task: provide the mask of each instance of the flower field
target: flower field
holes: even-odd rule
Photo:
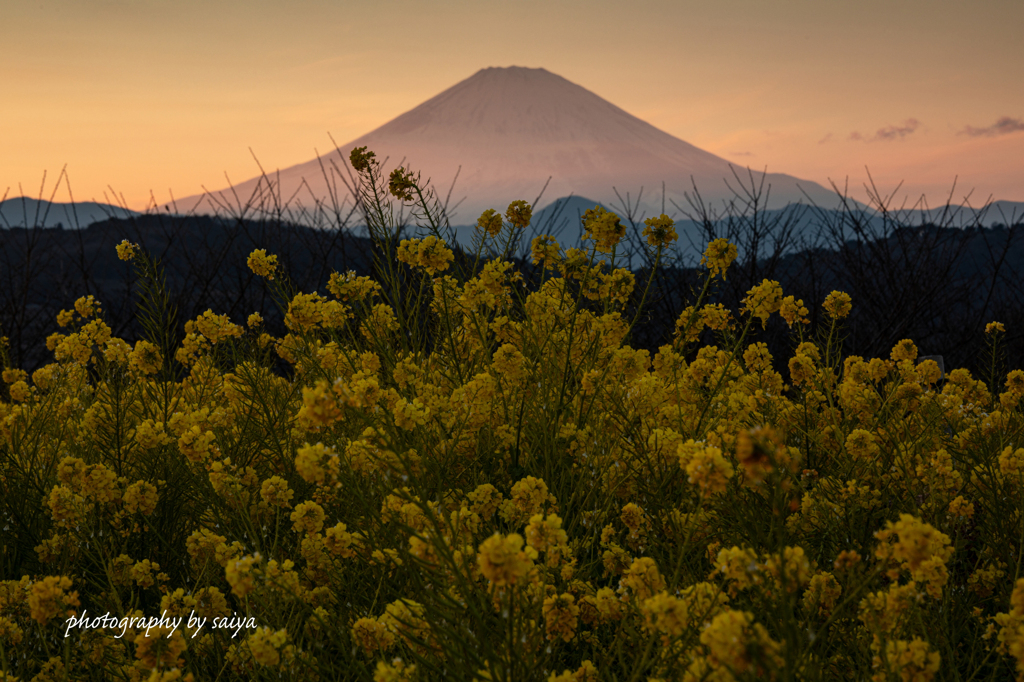
[[[111,335],[99,301],[83,297],[57,319],[64,330],[46,342],[54,361],[30,375],[6,362],[0,392],[0,680],[479,680],[568,682],[682,680],[1024,680],[1024,371],[1016,368],[992,386],[959,368],[945,375],[905,339],[884,359],[842,355],[843,321],[857,301],[838,291],[819,302],[799,301],[768,280],[750,290],[739,311],[708,301],[738,253],[724,238],[707,245],[703,285],[676,323],[674,337],[655,354],[631,348],[627,303],[646,300],[631,272],[614,266],[624,228],[616,215],[595,207],[583,217],[587,249],[563,249],[553,238],[534,238],[529,273],[503,257],[531,220],[531,206],[521,201],[480,216],[476,254],[455,254],[442,238],[436,200],[403,168],[385,177],[372,153],[356,148],[351,157],[379,254],[376,278],[335,273],[325,295],[293,290],[272,253],[253,251],[248,267],[267,282],[285,314],[286,335],[274,337],[255,313],[242,325],[212,311],[186,323],[180,344],[173,333],[159,263],[127,241],[117,248],[145,283],[138,311],[148,335],[133,346]],[[793,355],[776,359],[752,336],[774,317],[791,329]],[[413,205],[426,231],[420,239],[397,240],[392,231],[396,201]],[[676,239],[672,220],[665,216],[645,221],[653,261]],[[822,305],[827,323],[813,330],[806,321],[810,305]],[[987,330],[994,355],[1005,329],[994,321]]]

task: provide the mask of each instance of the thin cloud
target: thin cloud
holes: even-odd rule
[[[1024,120],[1007,116],[1004,116],[998,119],[996,123],[990,126],[982,128],[978,128],[971,126],[967,126],[957,134],[961,135],[966,135],[974,137],[985,136],[994,136],[1008,134],[1016,132],[1024,131]]]
[[[849,139],[856,141],[866,141],[870,142],[879,141],[889,141],[901,139],[915,132],[921,125],[919,121],[913,117],[905,121],[901,126],[891,125],[878,129],[872,137],[867,138],[860,133],[856,131],[850,134]]]

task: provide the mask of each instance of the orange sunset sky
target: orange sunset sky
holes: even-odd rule
[[[44,170],[48,172],[46,197],[65,163],[75,200],[100,200],[112,186],[132,209],[145,209],[152,191],[157,202],[221,188],[259,174],[249,147],[268,171],[301,163],[333,148],[327,132],[343,145],[487,66],[543,66],[667,132],[735,163],[820,182],[849,180],[850,195],[865,200],[866,165],[880,189],[913,203],[924,193],[930,206],[943,204],[957,175],[954,203],[983,203],[989,197],[1024,202],[1024,3],[1020,0],[929,0],[644,2],[443,0],[439,2],[323,0],[6,0],[0,7],[0,196],[37,195]],[[55,200],[69,200],[62,184]]]

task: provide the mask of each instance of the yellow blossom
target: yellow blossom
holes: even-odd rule
[[[284,509],[292,506],[290,500],[294,495],[294,491],[290,489],[287,482],[279,476],[273,476],[262,483],[260,495],[263,501],[268,505]]]
[[[336,481],[339,472],[340,462],[336,452],[319,442],[313,445],[306,444],[297,450],[295,461],[296,470],[303,479],[310,483],[322,484]]]
[[[885,682],[891,678],[887,673],[895,674],[903,682],[931,682],[939,670],[941,659],[940,654],[932,650],[927,642],[916,637],[912,640],[892,640],[886,643],[884,655],[876,655],[873,660],[873,668],[883,668],[872,679],[876,682]]]
[[[845,318],[850,312],[852,308],[852,304],[850,296],[844,292],[832,291],[826,298],[823,304],[824,309],[830,318],[835,320]]]
[[[847,451],[856,459],[862,459],[867,460],[876,456],[879,452],[879,448],[875,443],[875,438],[870,432],[862,429],[853,429],[847,437],[845,442]]]
[[[903,339],[896,344],[893,348],[890,355],[891,359],[896,362],[905,360],[912,361],[918,356],[918,349],[911,339]]]
[[[265,626],[257,629],[248,636],[246,643],[256,663],[269,667],[277,667],[281,662],[283,652],[288,659],[292,647],[288,645],[288,634],[286,628],[275,631]]]
[[[678,446],[678,454],[680,465],[687,473],[689,482],[697,486],[704,495],[711,495],[725,492],[729,481],[735,473],[734,467],[723,455],[719,448],[696,443],[692,439]]]
[[[658,217],[647,218],[644,222],[645,226],[642,235],[647,238],[648,244],[657,248],[662,248],[677,240],[678,236],[674,229],[674,221],[667,214],[662,214]]]
[[[566,642],[570,641],[575,635],[580,609],[575,603],[575,596],[566,593],[559,595],[552,595],[544,600],[542,609],[545,621],[546,636],[548,640],[561,639]]]
[[[65,576],[49,576],[32,584],[28,594],[27,603],[31,616],[42,626],[54,617],[74,613],[68,607],[80,607],[78,592],[68,592],[73,584],[72,579]]]
[[[809,313],[802,300],[798,300],[793,296],[786,296],[782,301],[780,308],[780,315],[786,322],[789,327],[792,327],[795,323],[808,324],[810,320],[806,317]]]
[[[493,209],[486,209],[477,220],[476,228],[492,237],[497,237],[502,228],[502,216]]]
[[[803,596],[804,609],[811,613],[815,613],[821,617],[828,617],[831,613],[842,593],[842,588],[831,572],[817,573],[811,577],[808,587]]]
[[[709,268],[711,278],[721,274],[724,280],[726,271],[732,263],[737,258],[738,252],[737,247],[724,238],[718,238],[709,243],[703,255],[700,265]]]
[[[758,560],[757,554],[751,549],[734,546],[719,550],[715,562],[715,573],[721,574],[728,584],[730,594],[735,595],[740,591],[763,582],[763,566]]]
[[[584,229],[584,238],[594,240],[596,251],[600,253],[611,253],[625,233],[626,228],[616,214],[608,211],[599,205],[586,211],[582,218]]]
[[[272,281],[274,280],[277,264],[277,255],[267,255],[266,250],[262,249],[257,249],[250,254],[247,260],[247,265],[254,274]]]
[[[526,202],[522,200],[517,200],[510,203],[506,211],[505,217],[515,229],[524,229],[530,224],[532,217],[532,207]]]
[[[389,193],[404,203],[413,201],[416,195],[412,191],[418,189],[415,177],[411,171],[403,167],[398,167],[391,172],[389,180]]]
[[[375,669],[373,678],[374,682],[411,682],[417,678],[417,666],[405,664],[400,658],[394,658],[390,664],[383,661],[378,661]]]
[[[761,625],[754,622],[753,613],[729,610],[715,617],[700,636],[700,642],[706,646],[708,651],[708,661],[714,668],[725,667],[733,673],[743,674],[753,670],[762,675],[780,665],[780,645],[769,637],[767,630]]]
[[[143,340],[139,340],[128,357],[129,368],[142,374],[147,375],[154,374],[159,371],[163,364],[163,358],[158,348],[150,342]]]
[[[352,636],[356,643],[364,652],[367,656],[371,656],[378,651],[386,651],[394,645],[395,637],[386,624],[370,617],[364,617],[355,621],[352,627]]]
[[[443,272],[448,269],[449,265],[454,259],[454,254],[443,241],[432,235],[422,239],[402,240],[397,250],[396,255],[399,261],[403,262],[416,267],[421,267],[432,277],[439,272]]]
[[[118,258],[123,261],[130,261],[135,257],[138,249],[138,245],[133,244],[123,239],[116,247],[116,250]]]
[[[547,268],[554,268],[561,262],[560,247],[558,242],[553,236],[547,235],[541,235],[534,238],[531,242],[531,262],[535,265],[542,264]]]
[[[537,553],[528,546],[524,552],[522,535],[514,534],[506,536],[496,533],[480,545],[477,556],[477,562],[482,574],[496,587],[514,585],[522,581],[533,566],[533,558]]]
[[[325,514],[323,508],[315,502],[311,501],[299,503],[289,517],[293,523],[293,529],[297,532],[303,532],[311,534],[320,532],[323,526],[323,522]]]
[[[234,595],[240,598],[245,598],[254,588],[254,569],[263,560],[259,552],[227,563],[225,570],[225,575]]]
[[[953,549],[950,545],[950,538],[930,525],[909,514],[901,514],[898,522],[887,522],[885,530],[876,533],[879,543],[875,553],[877,557],[884,560],[890,558],[901,563],[901,568],[909,573],[913,580],[927,583],[928,594],[939,599],[943,587],[949,578],[945,563],[953,555]]]
[[[178,657],[186,650],[187,645],[180,629],[173,630],[165,626],[160,626],[140,633],[133,639],[136,646],[135,656],[147,668],[170,667],[178,667],[184,662]]]
[[[625,595],[632,595],[639,601],[643,601],[655,593],[665,589],[665,583],[653,559],[649,557],[642,557],[634,560],[620,581],[620,591]]]
[[[1005,328],[1003,324],[999,322],[994,321],[986,324],[985,330],[985,334],[1000,334],[1005,333]]]
[[[137,481],[127,487],[122,498],[125,506],[125,510],[131,513],[140,513],[147,516],[152,514],[155,510],[159,498],[156,487],[150,483],[145,481]]]
[[[743,300],[743,311],[760,319],[763,329],[770,314],[780,311],[783,295],[781,287],[777,281],[766,279],[748,291],[746,296]]]
[[[379,164],[375,158],[375,153],[367,150],[366,146],[353,148],[350,154],[349,161],[355,171],[359,173],[364,173]]]

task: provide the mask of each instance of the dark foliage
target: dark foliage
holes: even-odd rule
[[[818,211],[808,222],[807,206],[769,213],[715,215],[697,202],[690,218],[698,233],[680,237],[702,243],[724,236],[740,246],[740,257],[711,298],[736,312],[747,290],[764,279],[779,280],[785,293],[804,300],[813,325],[820,321],[822,300],[832,289],[849,292],[855,304],[847,325],[844,354],[886,358],[895,342],[908,337],[915,341],[922,355],[943,355],[946,368],[965,367],[979,375],[986,323],[996,319],[1006,326],[1005,348],[1009,369],[1024,365],[1024,225],[991,228],[904,224],[893,214],[872,222],[856,211]],[[245,258],[256,247],[276,254],[295,291],[324,291],[331,271],[372,275],[372,241],[350,228],[316,229],[281,220],[150,215],[129,219],[110,219],[79,230],[13,228],[0,231],[0,333],[9,338],[11,364],[33,370],[51,359],[44,339],[57,330],[55,314],[88,293],[101,300],[113,334],[133,343],[141,334],[136,312],[139,288],[131,267],[117,259],[114,246],[125,239],[141,245],[159,261],[165,273],[178,329],[209,308],[242,323],[251,312],[260,312],[272,333],[283,333],[282,314],[265,283],[248,269]],[[699,285],[701,271],[671,254],[658,268],[631,342],[652,352],[671,339],[675,322]],[[618,209],[631,228],[618,253],[638,277],[634,306],[647,284],[652,263],[639,235],[644,225],[625,205]],[[775,357],[787,357],[793,342],[786,324],[774,316],[764,331],[757,324],[751,341],[765,341]],[[528,237],[523,236],[516,260],[528,274]]]

